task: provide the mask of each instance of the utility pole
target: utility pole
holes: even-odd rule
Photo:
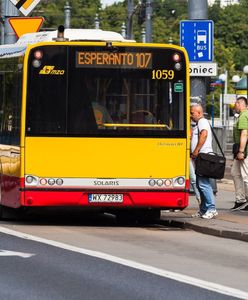
[[[133,39],[132,26],[133,28],[133,0],[128,0],[127,15],[128,15],[127,20],[127,38],[129,39]]]
[[[65,20],[64,25],[65,29],[66,29],[70,28],[71,14],[71,5],[70,7],[69,2],[66,2],[66,5],[64,6]]]
[[[201,20],[208,19],[208,5],[207,0],[189,0],[188,3],[188,9],[189,19],[194,20]]]
[[[153,9],[152,8],[152,4],[153,0],[147,0],[146,3],[146,18],[145,22],[146,28],[146,41],[147,43],[151,43],[152,41],[152,19],[151,21]]]
[[[189,19],[192,20],[207,20],[208,18],[208,4],[207,0],[188,0],[188,11]],[[202,105],[205,112],[206,106],[206,78],[204,77],[191,77],[191,97],[196,98],[194,97],[199,97],[202,101]]]
[[[2,8],[1,6],[2,14],[2,19],[3,23],[1,26],[1,44],[11,44],[15,43],[17,39],[15,34],[13,30],[8,21],[8,18],[12,17],[16,17],[19,16],[19,10],[8,0],[2,0]]]
[[[4,0],[2,0],[1,3],[1,20],[0,24],[1,30],[1,45],[5,44],[4,43],[4,21],[5,23],[4,16],[4,12],[5,12],[4,8],[5,4]]]

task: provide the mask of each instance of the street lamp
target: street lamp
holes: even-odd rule
[[[248,65],[246,65],[245,67],[244,65],[243,71],[246,76],[246,82],[247,96],[247,100],[248,98]]]
[[[236,86],[237,84],[240,80],[240,76],[238,75],[233,75],[232,79],[233,85],[234,83],[235,95],[236,93]],[[237,95],[236,96],[237,98]]]
[[[222,93],[221,102],[220,108],[221,112],[221,118],[222,124],[223,126],[225,122],[224,121],[224,94],[225,82],[227,78],[226,74],[222,73],[224,74],[220,74],[219,77],[220,81],[221,79],[221,89]]]

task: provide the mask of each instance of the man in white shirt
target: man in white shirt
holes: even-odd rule
[[[195,159],[199,153],[206,153],[213,152],[212,145],[212,133],[209,122],[204,118],[203,109],[200,104],[196,104],[191,107],[191,119],[197,123],[192,133],[191,146],[191,158]],[[210,182],[210,178],[196,175],[196,183],[201,195],[201,200],[200,209],[197,213],[192,216],[197,217],[201,217],[205,219],[210,219],[218,215],[215,205],[215,199],[212,188]]]

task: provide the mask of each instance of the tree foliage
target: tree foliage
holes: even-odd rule
[[[208,8],[209,19],[213,20],[215,25],[215,59],[222,70],[228,70],[230,74],[242,70],[244,65],[248,65],[248,24],[247,20],[248,10],[248,0],[241,0],[239,5],[230,5],[222,9],[216,0],[216,4]],[[43,15],[45,18],[45,23],[43,27],[53,29],[64,23],[64,7],[68,1],[72,8],[71,13],[71,28],[94,28],[96,14],[98,14],[101,28],[105,30],[111,30],[121,32],[122,25],[127,23],[127,0],[114,4],[103,9],[100,0],[55,0],[53,1],[43,0],[32,15]],[[153,33],[153,42],[165,43],[172,42],[179,45],[179,21],[188,19],[188,5],[186,0],[153,0],[153,15],[152,19]],[[137,41],[141,41],[141,32],[146,24],[139,24],[137,15],[133,16],[133,27],[134,37]],[[134,7],[138,4],[138,0],[134,0]]]

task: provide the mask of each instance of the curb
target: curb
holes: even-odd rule
[[[241,241],[248,242],[248,232],[243,232],[239,231],[231,230],[216,228],[209,226],[205,223],[204,226],[199,225],[190,223],[190,222],[185,221],[181,221],[169,219],[170,220],[162,220],[164,219],[160,220],[160,224],[163,225],[174,227],[178,227],[184,229],[190,229],[204,234],[211,235],[219,237],[233,239]]]

